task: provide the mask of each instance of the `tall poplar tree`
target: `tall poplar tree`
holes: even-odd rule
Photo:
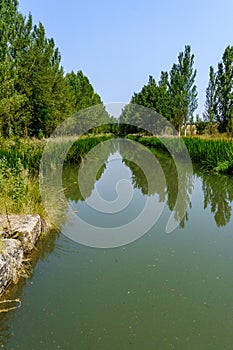
[[[182,125],[184,126],[185,136],[186,134],[186,127],[189,120],[192,116],[198,105],[197,94],[197,88],[195,84],[195,80],[197,72],[194,68],[194,54],[191,54],[191,46],[185,46],[185,50],[178,55],[178,63],[174,64],[170,72],[169,92],[170,94],[172,106],[172,121],[179,131],[179,134]]]
[[[94,89],[90,83],[88,78],[84,75],[82,71],[79,71],[76,73],[72,71],[71,73],[67,73],[66,75],[66,79],[70,88],[70,90],[73,96],[73,107],[75,112],[79,111],[79,110],[87,108],[91,106],[97,105],[102,103],[100,96],[94,91]]]
[[[217,94],[216,75],[214,71],[214,69],[211,65],[209,72],[209,81],[208,86],[206,90],[206,94],[205,109],[203,116],[204,116],[204,120],[209,123],[210,127],[210,133],[212,133],[214,122],[216,122],[217,110]]]
[[[61,65],[61,56],[52,38],[47,38],[44,26],[40,23],[37,25],[33,25],[33,20],[31,15],[25,17],[18,12],[18,0],[0,0],[0,134],[7,137],[14,134],[21,136],[49,136],[60,122],[72,115],[76,111],[73,92],[71,91],[69,82],[65,77],[63,69]],[[79,93],[79,108],[82,104],[88,106],[101,102],[100,97],[94,93],[93,89],[89,83],[85,85],[87,78],[82,76],[76,92],[76,100]]]
[[[217,102],[216,100],[217,108],[217,113],[216,117],[219,124],[219,132],[230,131],[230,133],[233,129],[233,124],[232,126],[233,120],[233,46],[228,46],[225,50],[222,57],[222,61],[218,65],[218,69],[216,75],[216,90],[217,98],[216,96]]]

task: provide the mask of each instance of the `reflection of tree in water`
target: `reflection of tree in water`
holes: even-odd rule
[[[34,273],[34,269],[39,260],[43,260],[50,254],[54,251],[55,246],[56,242],[56,237],[57,239],[59,233],[55,231],[51,231],[44,239],[38,241],[36,245],[36,249],[34,249],[30,257],[30,264],[26,262],[25,269],[27,273],[29,278],[32,278]],[[16,309],[7,313],[0,313],[0,343],[3,348],[7,347],[8,342],[12,335],[12,330],[11,326],[13,317],[18,317],[20,310]],[[0,299],[1,300],[13,300],[19,298],[20,300],[27,280],[25,277],[21,277],[18,283],[14,285],[12,285]]]
[[[63,187],[67,198],[68,198],[77,202],[82,201],[91,196],[91,194],[95,186],[96,181],[100,179],[104,172],[106,168],[108,157],[116,152],[116,144],[113,139],[105,142],[102,144],[98,144],[95,148],[91,150],[90,157],[88,153],[83,161],[77,164],[68,165],[63,168]],[[85,176],[82,176],[82,188],[81,190],[78,177],[78,173],[82,170],[85,172]]]
[[[127,140],[115,140],[104,142],[104,147],[100,148],[96,147],[96,149],[90,158],[87,157],[81,164],[71,166],[63,168],[63,185],[67,198],[76,201],[82,201],[91,196],[96,181],[100,179],[106,168],[107,160],[110,154],[114,154],[118,150],[123,159],[122,162],[131,170],[132,176],[132,183],[134,187],[141,190],[142,194],[151,196],[157,194],[161,203],[166,201],[170,211],[174,211],[174,216],[175,220],[180,222],[182,228],[188,219],[188,214],[187,209],[190,204],[190,198],[193,187],[192,176],[189,172],[188,166],[184,163],[179,163],[181,177],[178,185],[177,170],[173,159],[167,155],[162,153],[151,154],[151,151],[138,143],[135,149],[135,142]],[[78,182],[78,173],[82,166],[85,171],[85,175],[82,179],[82,191]],[[151,157],[155,157],[155,164],[152,164]],[[178,190],[179,188],[180,199],[177,201]],[[153,149],[153,153],[157,152]]]
[[[123,163],[131,170],[132,176],[132,183],[135,189],[140,189],[142,193],[142,194],[146,195],[149,194],[148,191],[148,186],[147,179],[144,173],[139,166],[131,161],[127,160],[128,159],[123,159]]]
[[[180,227],[184,228],[186,220],[188,222],[188,208],[191,207],[191,197],[194,185],[193,180],[192,172],[190,172],[190,168],[188,164],[184,162],[178,162],[179,170],[179,180],[178,178],[177,169],[174,161],[171,157],[167,156],[161,157],[161,155],[157,154],[157,158],[158,158],[160,162],[165,174],[167,187],[166,191],[167,197],[167,204],[170,210],[174,212],[174,218],[180,222]],[[179,200],[177,202],[177,195]],[[178,195],[179,190],[179,197]]]
[[[186,221],[188,221],[188,213],[187,209],[191,204],[190,199],[193,188],[193,181],[192,174],[189,170],[189,166],[185,163],[179,163],[179,172],[180,176],[178,188],[178,178],[176,166],[174,160],[166,154],[159,153],[154,150],[153,151],[162,168],[166,183],[166,187],[163,186],[164,182],[159,180],[158,172],[153,173],[152,169],[151,158],[146,155],[146,151],[144,147],[138,148],[136,153],[133,145],[125,147],[124,143],[120,143],[120,152],[123,158],[124,164],[129,167],[132,173],[132,182],[135,188],[139,188],[144,195],[150,195],[159,194],[159,200],[164,202],[167,197],[167,204],[170,210],[174,212],[174,218],[180,222],[180,226],[184,227]],[[179,190],[180,200],[177,202],[178,189]],[[141,169],[137,164],[143,164],[143,169]],[[153,183],[149,190],[148,188],[148,183]]]
[[[225,226],[229,222],[231,218],[231,214],[232,210],[231,203],[233,200],[233,181],[232,177],[224,175],[211,174],[204,173],[197,169],[197,174],[201,177],[202,181],[202,186],[204,197],[204,209],[210,206],[211,211],[214,215],[215,221],[218,227]]]
[[[163,172],[159,164],[155,158],[155,163],[152,163],[152,157],[154,160],[154,157],[148,149],[138,144],[135,150],[135,143],[127,140],[119,143],[119,151],[123,159],[123,163],[131,170],[132,176],[132,182],[135,188],[141,189],[142,194],[147,195],[154,195],[156,192],[159,196],[159,200],[163,203],[165,199],[164,176]]]

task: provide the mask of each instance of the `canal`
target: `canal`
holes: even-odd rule
[[[65,221],[60,232],[52,232],[50,237],[39,243],[33,257],[34,270],[29,279],[22,278],[17,286],[13,288],[6,297],[20,299],[22,303],[21,307],[6,314],[0,313],[0,342],[3,349],[43,350],[62,349],[86,350],[151,349],[207,350],[232,349],[233,337],[233,223],[232,215],[233,201],[233,177],[205,173],[195,166],[193,172],[185,175],[181,184],[186,195],[183,206],[177,206],[174,215],[179,224],[170,234],[166,234],[166,225],[174,209],[178,189],[173,162],[164,154],[156,155],[163,173],[158,171],[149,187],[146,173],[150,174],[150,164],[144,163],[146,169],[140,169],[137,156],[129,161],[122,144],[116,140],[109,143],[109,148],[104,151],[104,162],[94,177],[90,166],[85,176],[84,183],[80,186],[78,173],[81,167],[77,165],[66,165],[63,170],[63,183],[69,207],[79,218],[100,229],[118,228],[120,234],[121,226],[138,217],[148,199],[155,203],[155,210],[161,214],[149,230],[139,238],[118,246],[98,248],[78,243],[78,238],[73,240],[67,237],[67,225]],[[88,204],[95,203],[96,189],[104,200],[113,203],[117,196],[116,185],[123,179],[131,185],[132,191],[129,203],[125,202],[124,209],[117,212],[99,212]]]

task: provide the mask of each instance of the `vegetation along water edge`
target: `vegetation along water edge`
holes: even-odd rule
[[[183,137],[182,142],[178,143],[177,138],[165,138],[166,142],[161,138],[152,137],[136,135],[128,135],[127,138],[139,142],[144,145],[151,148],[155,148],[163,152],[167,152],[166,144],[170,143],[171,145],[174,144],[177,153],[182,151],[182,146],[185,145],[192,161],[201,165],[202,170],[209,171],[213,171],[218,173],[233,174],[233,143],[231,139],[206,139],[198,137]],[[176,147],[180,144],[180,147]]]

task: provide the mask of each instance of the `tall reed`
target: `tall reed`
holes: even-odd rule
[[[47,141],[45,140],[29,139],[21,139],[17,138],[11,139],[6,139],[0,138],[0,214],[5,214],[6,210],[10,214],[25,214],[30,213],[39,214],[46,220],[46,213],[41,198],[39,187],[39,180],[38,178],[41,158]],[[80,161],[90,149],[94,147],[99,143],[112,138],[112,135],[94,135],[83,137],[74,142],[66,158],[66,162],[73,162]],[[55,159],[59,160],[62,147],[62,145],[59,146],[59,142],[56,142],[54,150],[55,154]]]
[[[172,150],[171,154],[172,153],[178,154],[182,154],[184,150],[184,145],[186,146],[187,150],[192,161],[200,164],[203,170],[207,170],[216,172],[220,173],[224,173],[233,174],[233,141],[225,139],[204,139],[196,137],[183,137],[182,139],[175,137],[167,138],[146,137],[134,135],[128,135],[127,138],[137,141],[141,143],[146,146],[158,149],[168,153]]]

